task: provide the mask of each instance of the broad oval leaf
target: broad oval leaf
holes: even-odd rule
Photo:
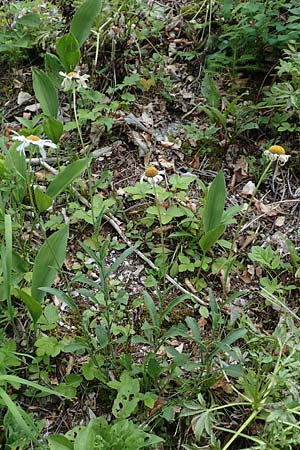
[[[80,176],[83,171],[90,165],[91,159],[89,158],[83,158],[85,159],[78,160],[72,163],[59,173],[50,184],[46,190],[46,194],[53,199],[68,187],[76,178]]]
[[[74,443],[74,450],[81,450],[94,449],[96,434],[95,424],[92,420],[89,424],[78,432],[76,439]]]
[[[73,445],[65,436],[59,435],[52,435],[48,437],[48,442],[49,450],[73,450]]]
[[[80,48],[78,42],[76,38],[73,33],[68,33],[61,37],[58,41],[56,45],[56,50],[59,56],[60,60],[64,67],[67,72],[73,71],[80,60]]]
[[[56,144],[58,143],[60,138],[63,133],[63,124],[57,119],[53,117],[50,117],[45,120],[43,125],[44,131],[48,138],[50,139]]]
[[[46,240],[40,249],[35,259],[33,269],[31,294],[36,300],[42,302],[45,296],[45,292],[39,289],[42,287],[51,287],[57,272],[62,266],[65,259],[68,235],[68,226],[66,226],[54,233],[48,238]]]
[[[35,325],[40,317],[41,317],[42,313],[42,308],[40,303],[27,293],[23,290],[19,289],[16,289],[15,292],[18,297],[24,302],[28,309],[30,315],[34,323]]]
[[[42,192],[38,186],[37,186],[34,191],[35,201],[39,212],[42,212],[47,210],[52,204],[53,199],[46,194],[47,193]]]
[[[203,224],[205,233],[216,228],[220,225],[225,205],[226,191],[225,179],[223,171],[220,171],[211,184],[207,193],[205,201],[205,206],[203,212]]]
[[[79,8],[76,12],[71,22],[70,29],[71,33],[75,36],[78,41],[80,48],[84,42],[87,38],[89,34],[94,21],[100,12],[102,5],[102,0],[86,0]]]
[[[40,103],[43,111],[46,116],[51,117],[57,118],[58,112],[58,96],[57,91],[54,86],[48,74],[43,71],[36,68],[32,68],[32,75],[33,87],[35,95],[37,99]]]
[[[221,224],[215,228],[210,230],[203,235],[199,241],[199,244],[204,254],[205,253],[218,241],[218,240],[223,234],[225,230],[226,226],[223,224]]]

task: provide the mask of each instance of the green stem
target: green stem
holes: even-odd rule
[[[73,90],[73,106],[74,116],[78,132],[78,133],[83,150],[84,148],[84,144],[81,131],[80,125],[78,119],[77,111],[76,100],[76,90],[74,85]]]
[[[166,283],[166,262],[165,245],[163,228],[162,219],[161,215],[159,198],[158,198],[155,184],[153,181],[153,186],[155,197],[155,201],[158,213],[159,222],[160,228],[160,235],[162,251],[163,261],[163,290],[165,293]]]
[[[244,429],[248,427],[256,417],[258,414],[260,410],[256,410],[252,412],[252,413],[248,418],[242,425],[235,433],[232,437],[226,444],[223,448],[222,450],[227,450],[236,439],[240,436]]]
[[[231,267],[235,245],[240,232],[243,226],[248,215],[250,209],[252,205],[254,199],[261,185],[264,180],[266,175],[270,168],[272,164],[271,160],[267,165],[260,178],[254,190],[248,203],[247,207],[237,228],[233,238],[228,258],[228,263],[226,269],[224,280],[223,294],[225,295],[227,293],[225,292],[229,273],[229,271]]]

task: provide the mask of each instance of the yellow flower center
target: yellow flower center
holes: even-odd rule
[[[275,154],[281,155],[285,155],[285,151],[283,147],[278,145],[275,145],[271,146],[268,150],[270,153]]]
[[[29,140],[37,142],[41,140],[40,138],[34,135],[29,135],[27,138],[27,140]]]
[[[151,178],[153,178],[158,175],[159,172],[158,171],[155,167],[148,167],[145,172],[145,176]]]
[[[66,75],[71,78],[75,77],[77,74],[77,72],[73,71],[70,72]]]

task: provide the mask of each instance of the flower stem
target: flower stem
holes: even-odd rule
[[[74,85],[73,90],[73,106],[74,116],[78,132],[78,133],[83,150],[84,148],[84,144],[81,131],[80,125],[78,119],[77,111],[76,100],[76,90]]]
[[[228,258],[228,264],[226,265],[226,269],[224,277],[223,293],[225,296],[226,292],[227,280],[228,280],[229,272],[233,262],[233,254],[236,242],[243,225],[244,225],[246,219],[255,197],[270,168],[272,164],[271,160],[267,165],[259,179],[258,183],[253,192],[249,201],[246,209],[242,217],[241,221],[240,221],[233,237],[233,238]]]
[[[163,279],[164,292],[165,292],[166,280],[166,260],[165,247],[164,236],[162,220],[160,208],[160,202],[157,194],[156,189],[155,183],[153,183],[154,194],[155,196],[155,201],[158,213],[159,222],[160,228],[160,234],[162,251],[163,263],[162,271]]]

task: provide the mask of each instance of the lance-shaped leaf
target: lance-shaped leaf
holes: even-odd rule
[[[49,117],[57,118],[58,112],[58,95],[56,90],[50,77],[43,71],[33,67],[32,71],[32,75],[33,87],[35,95],[37,99],[40,103],[44,114]]]
[[[56,50],[59,56],[60,60],[64,67],[67,72],[73,71],[80,60],[80,48],[78,42],[76,38],[73,33],[68,33],[61,37],[58,41],[56,45]]]
[[[51,287],[57,273],[62,266],[65,258],[68,235],[68,226],[66,226],[54,233],[48,238],[46,240],[40,249],[35,259],[33,269],[31,294],[33,298],[41,302],[42,302],[45,296],[45,292],[39,289],[42,287]]]
[[[84,42],[87,38],[90,32],[92,26],[96,18],[100,12],[102,5],[102,0],[86,0],[79,8],[76,12],[71,22],[70,29],[71,33],[75,36],[78,41],[80,48]]]
[[[89,158],[83,158],[85,159],[78,160],[72,163],[59,173],[49,185],[46,191],[47,196],[51,197],[53,199],[68,187],[75,179],[79,177],[84,170],[90,165],[91,159]]]
[[[225,205],[226,192],[225,179],[223,171],[220,171],[211,184],[205,199],[205,205],[203,213],[203,224],[205,233],[216,228],[220,225]]]

